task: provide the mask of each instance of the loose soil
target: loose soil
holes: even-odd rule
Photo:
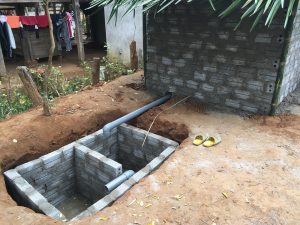
[[[182,142],[176,152],[158,169],[135,186],[111,206],[94,215],[69,224],[117,224],[121,225],[132,224],[185,224],[200,225],[227,224],[234,225],[253,224],[257,225],[268,224],[284,224],[291,225],[300,224],[300,116],[254,117],[247,119],[235,115],[211,111],[189,101],[159,115],[151,131]],[[54,114],[50,117],[41,116],[42,108],[37,108],[0,123],[0,159],[2,172],[15,166],[38,157],[58,148],[100,128],[106,123],[151,101],[157,97],[141,89],[136,90],[127,84],[140,83],[143,78],[140,73],[119,78],[115,81],[55,100],[52,110]],[[16,205],[7,192],[2,175],[0,181],[0,212],[1,224],[63,224],[44,215],[36,213],[29,209]],[[147,130],[156,114],[169,107],[180,99],[173,99],[167,103],[148,112],[130,123]],[[195,135],[204,133],[219,134],[223,139],[219,145],[208,149],[201,146],[193,146],[192,141]]]

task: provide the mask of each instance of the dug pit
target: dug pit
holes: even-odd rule
[[[125,124],[117,128],[113,129],[109,137],[105,139],[102,129],[96,132],[39,158],[21,165],[4,173],[9,192],[18,204],[29,207],[37,212],[43,213],[55,219],[64,221],[79,219],[93,214],[108,206],[121,196],[135,184],[154,170],[168,157],[174,152],[178,144],[172,140],[150,133],[142,147],[147,132],[138,128]],[[124,172],[129,170],[134,171],[132,176],[123,182],[109,193],[105,187],[106,184],[120,177]]]

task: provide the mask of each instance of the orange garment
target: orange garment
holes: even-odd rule
[[[12,29],[17,28],[21,27],[20,26],[20,20],[19,16],[7,16],[7,22]]]

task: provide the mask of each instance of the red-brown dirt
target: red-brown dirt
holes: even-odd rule
[[[216,225],[227,224],[233,225],[254,224],[283,224],[292,225],[299,224],[300,212],[300,116],[254,117],[246,120],[236,115],[208,111],[190,101],[161,114],[150,131],[181,141],[185,139],[175,153],[158,169],[135,186],[111,206],[92,216],[69,224],[117,224],[121,225],[134,224],[169,224]],[[110,83],[55,100],[51,117],[41,116],[42,110],[38,108],[14,117],[8,120],[0,122],[0,159],[2,171],[45,154],[100,128],[106,123],[153,100],[154,96],[141,89],[135,90],[125,84],[140,83],[143,76],[136,74],[122,77]],[[35,213],[31,210],[17,205],[7,193],[2,175],[0,181],[0,224],[37,224],[63,224],[44,215]],[[218,133],[222,138],[222,142],[217,146],[207,149],[201,146],[192,146],[193,136],[206,132],[213,135]],[[175,99],[148,112],[131,123],[148,130],[153,119],[158,113],[174,104],[179,99]],[[103,216],[107,217],[108,221],[103,221]],[[17,143],[12,142],[15,138]]]

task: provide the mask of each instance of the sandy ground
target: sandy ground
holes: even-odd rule
[[[239,225],[287,224],[291,225],[300,224],[300,116],[264,117],[243,118],[235,115],[209,111],[188,102],[162,114],[153,128],[154,132],[180,140],[188,136],[173,155],[157,170],[144,179],[111,206],[92,216],[70,224],[142,224],[173,224],[218,225],[224,224]],[[2,171],[38,157],[102,127],[106,123],[156,98],[143,90],[135,90],[126,86],[126,84],[140,82],[142,78],[140,74],[120,78],[111,83],[75,94],[57,99],[53,105],[53,117],[42,117],[40,107],[0,123],[0,158]],[[26,208],[17,206],[7,193],[4,182],[1,175],[0,190],[0,224],[63,224]],[[196,134],[207,133],[212,135],[217,134],[222,135],[222,143],[209,149],[192,145],[192,139]],[[151,120],[157,113],[180,99],[175,99],[145,114],[132,123],[147,129]],[[17,143],[12,142],[17,139]]]

